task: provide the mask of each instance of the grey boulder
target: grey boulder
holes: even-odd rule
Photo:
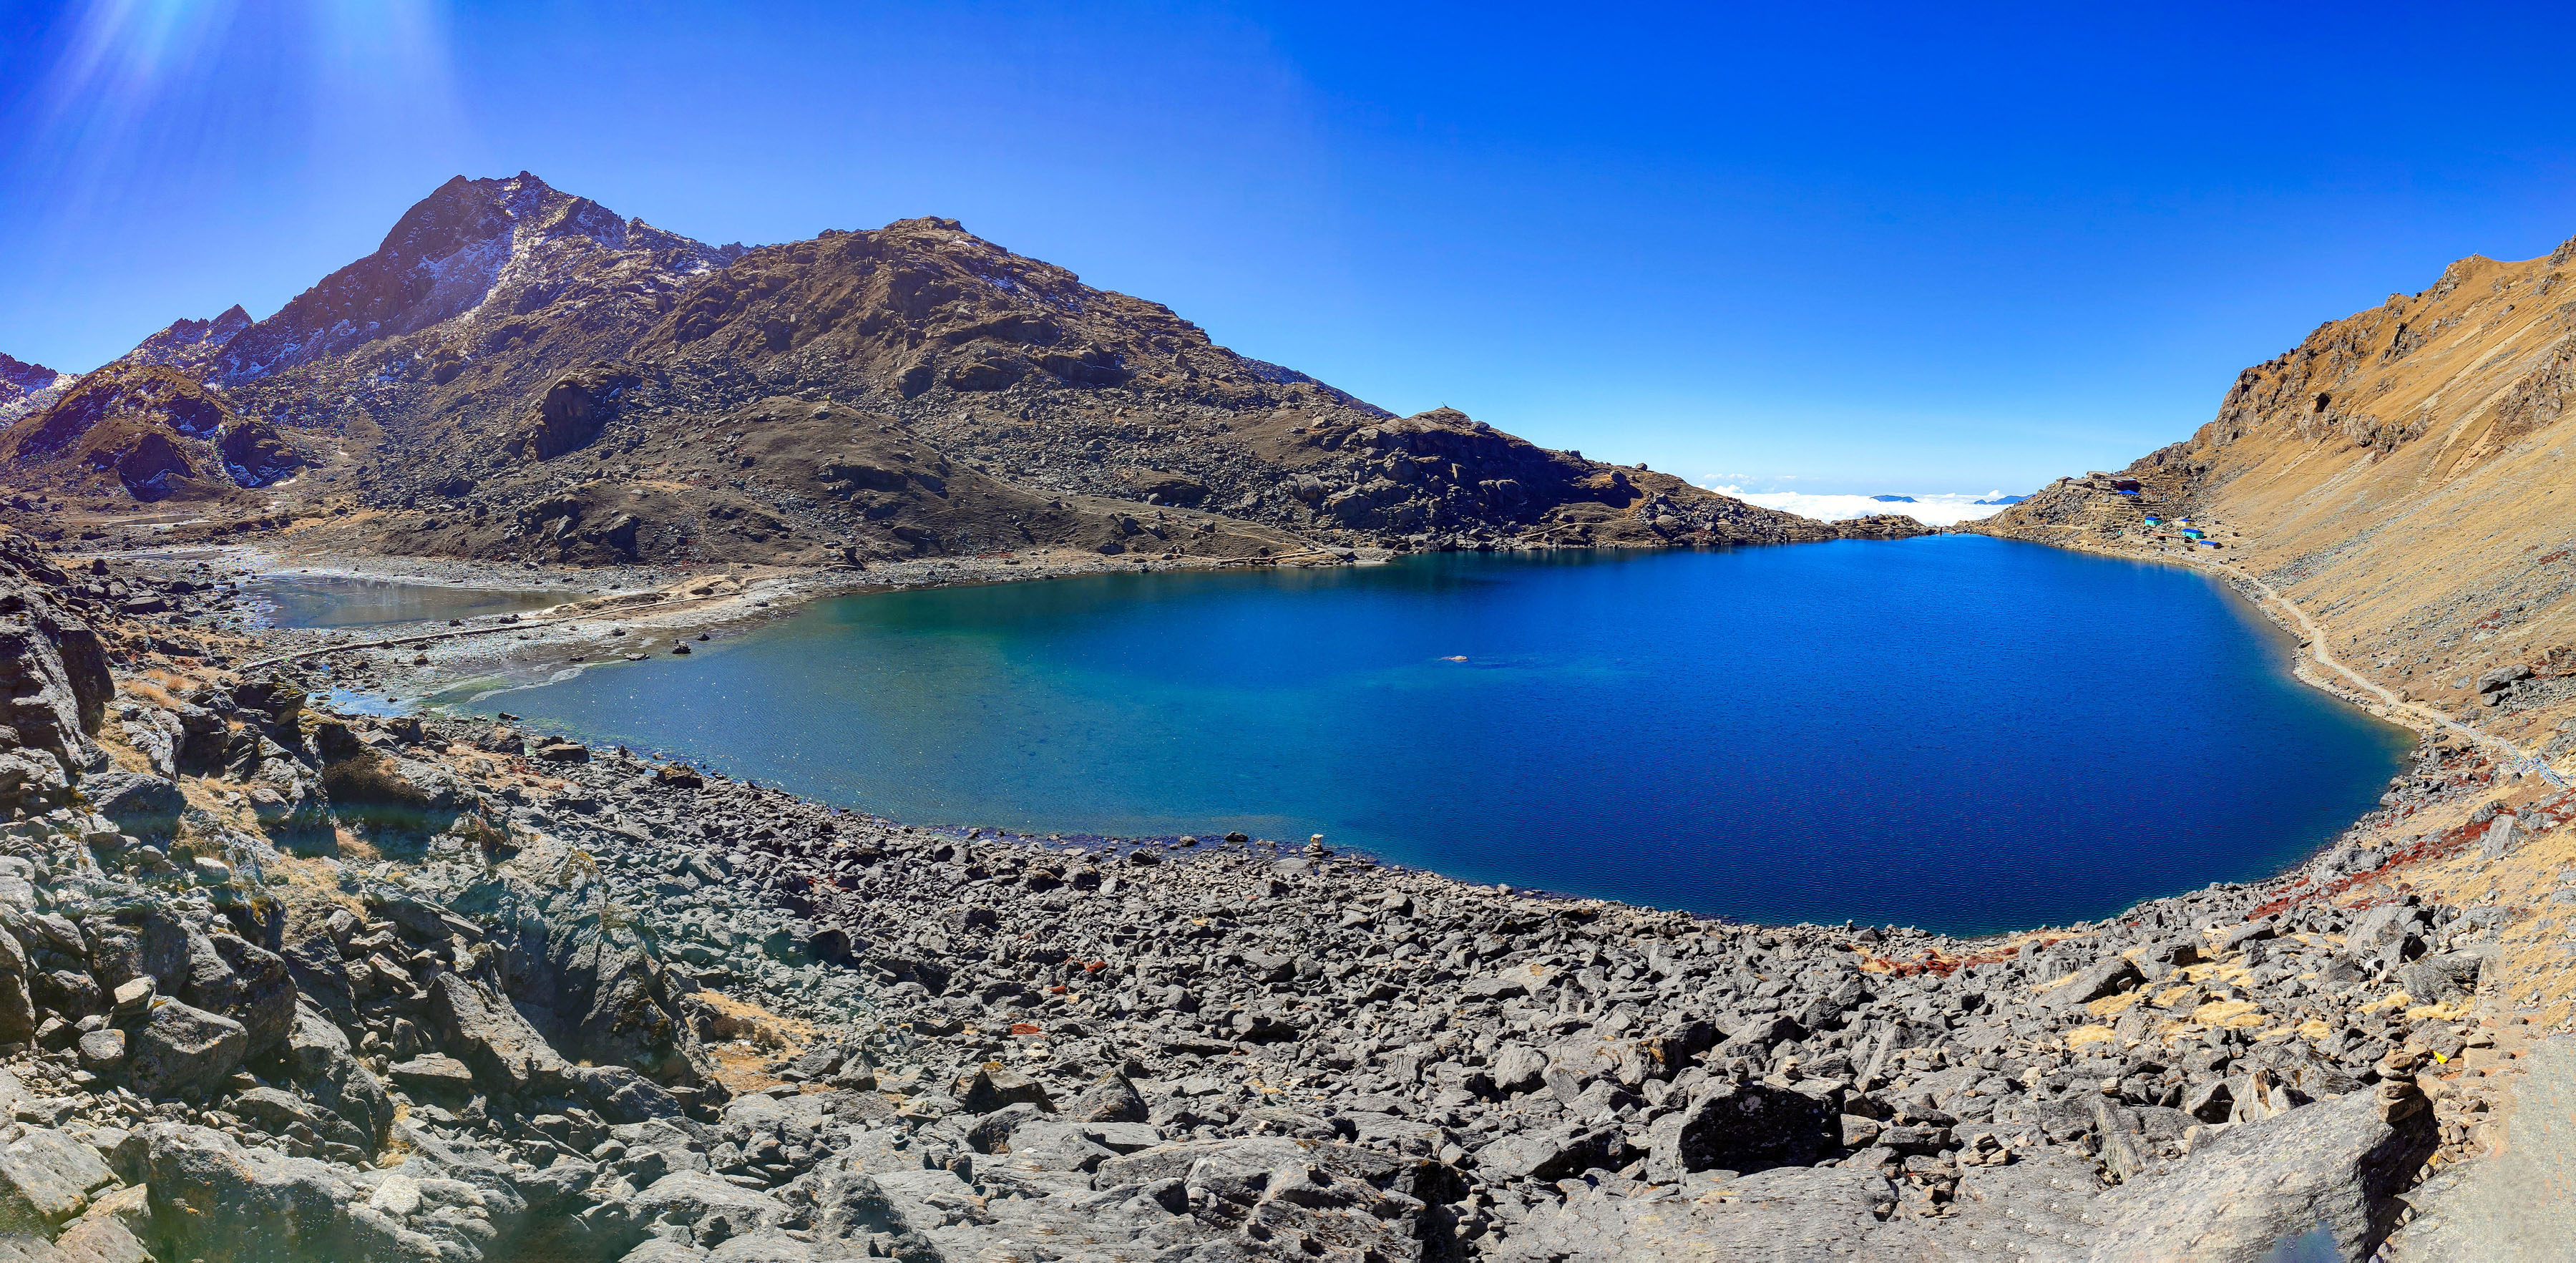
[[[1524,1179],[1554,1180],[1576,1175],[1606,1162],[1606,1138],[1574,1128],[1563,1128],[1550,1131],[1532,1131],[1504,1137],[1487,1145],[1476,1154],[1477,1169],[1489,1181],[1512,1181]]]
[[[2056,987],[2049,995],[2049,1002],[2061,1008],[2071,1008],[2113,995],[2145,981],[2143,973],[2131,960],[2115,955],[2102,960],[2073,975],[2070,980]]]
[[[1536,1091],[1543,1087],[1547,1063],[1545,1055],[1525,1044],[1506,1045],[1492,1060],[1491,1076],[1500,1092],[1512,1094],[1522,1094]]]
[[[1052,1112],[1055,1108],[1045,1085],[1030,1077],[996,1063],[988,1063],[969,1078],[960,1099],[967,1110],[978,1115],[990,1113],[1009,1105],[1025,1103]]]
[[[177,784],[161,776],[118,769],[92,774],[81,781],[80,790],[95,809],[126,832],[145,835],[166,834],[176,826],[187,805]]]
[[[203,1260],[207,1263],[265,1263],[273,1259],[307,1257],[351,1260],[384,1257],[389,1253],[352,1240],[348,1209],[357,1191],[330,1165],[241,1144],[220,1131],[181,1124],[155,1123],[143,1129],[152,1231],[163,1245],[162,1256]]]
[[[1655,1183],[1676,1183],[1692,1172],[1719,1169],[1750,1173],[1778,1166],[1805,1166],[1830,1155],[1840,1143],[1840,1124],[1835,1112],[1821,1099],[1793,1090],[1751,1080],[1716,1083],[1698,1092],[1682,1110],[1659,1119],[1650,1127],[1646,1178]]]
[[[1520,1263],[1698,1263],[1709,1260],[1823,1260],[1855,1257],[1896,1257],[1863,1253],[1896,1200],[1888,1182],[1873,1169],[1781,1167],[1731,1181],[1714,1195],[1701,1197],[1623,1198],[1581,1193],[1561,1204],[1543,1203],[1489,1258]]]
[[[505,998],[494,995],[485,985],[452,973],[441,973],[431,984],[430,1018],[442,1044],[472,1070],[476,1079],[493,1090],[518,1092],[563,1081],[570,1066]]]
[[[1229,1228],[1252,1240],[1304,1241],[1309,1252],[1327,1257],[1419,1258],[1451,1241],[1454,1230],[1443,1205],[1465,1194],[1465,1181],[1455,1169],[1429,1160],[1401,1159],[1343,1144],[1272,1137],[1247,1137],[1157,1146],[1102,1162],[1092,1184],[1102,1190],[1157,1187],[1168,1179],[1206,1194],[1197,1218],[1204,1226]]]
[[[0,1150],[0,1228],[11,1232],[49,1231],[87,1209],[92,1195],[116,1181],[113,1173],[93,1148],[60,1131],[36,1127]]]
[[[127,1038],[125,1032],[112,1028],[84,1033],[77,1042],[76,1052],[83,1069],[95,1074],[112,1075],[124,1069],[127,1053]]]
[[[2369,1258],[2396,1223],[2397,1195],[2438,1144],[2438,1128],[2429,1108],[2409,1088],[2396,1121],[2383,1121],[2380,1103],[2371,1093],[2359,1092],[2232,1128],[2198,1147],[2172,1171],[2123,1185],[2102,1210],[2108,1226],[2095,1240],[2089,1258],[2096,1263],[2122,1263],[2140,1259],[2188,1259],[2210,1263],[2256,1263],[2270,1257],[2278,1243],[2322,1230],[2342,1258]]]
[[[2459,994],[2476,990],[2485,958],[2476,952],[2455,952],[2424,957],[2402,967],[2399,973],[2400,983],[2417,1004],[2441,1004]]]
[[[247,1032],[240,1022],[175,1000],[157,1004],[135,1035],[127,1057],[131,1087],[147,1096],[202,1095],[213,1092],[239,1067],[250,1046]]]
[[[1065,1112],[1067,1119],[1080,1122],[1143,1123],[1149,1115],[1147,1104],[1124,1074],[1113,1070],[1103,1075],[1071,1103]]]
[[[919,1228],[906,1217],[905,1208],[872,1176],[858,1169],[858,1164],[844,1156],[818,1166],[780,1191],[779,1198],[809,1225],[814,1236],[825,1241],[864,1240],[876,1233],[902,1234]],[[926,1226],[939,1227],[934,1216]]]
[[[382,1147],[390,1132],[394,1113],[389,1097],[371,1071],[355,1059],[344,1032],[310,1006],[298,1006],[287,1041],[287,1059],[297,1079],[319,1104],[366,1137],[362,1148],[372,1151]]]
[[[742,1188],[705,1172],[679,1171],[664,1176],[630,1199],[639,1220],[655,1225],[658,1235],[711,1247],[733,1238],[774,1228],[788,1215],[788,1207],[769,1194]]]

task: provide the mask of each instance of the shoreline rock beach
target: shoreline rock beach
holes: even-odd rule
[[[1069,846],[881,821],[688,768],[465,717],[331,713],[305,661],[238,670],[305,642],[211,626],[191,559],[104,563],[70,574],[25,548],[11,554],[26,679],[60,680],[42,717],[20,702],[18,817],[0,830],[18,1005],[0,987],[0,1025],[24,1028],[7,1063],[30,1234],[64,1256],[254,1258],[290,1221],[322,1258],[646,1258],[2249,1258],[2314,1233],[2347,1256],[2434,1238],[2446,1181],[2473,1174],[2504,1079],[2549,1027],[2522,1004],[2524,894],[2473,891],[2469,875],[2576,851],[2576,797],[2498,778],[2474,748],[2428,744],[2381,811],[2292,874],[2149,901],[2107,921],[1975,940],[1892,927],[1743,925],[1461,882],[1311,845],[1216,837]]]

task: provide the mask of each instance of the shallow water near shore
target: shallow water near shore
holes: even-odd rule
[[[243,584],[243,591],[261,606],[263,620],[273,626],[293,628],[367,627],[419,621],[459,619],[538,610],[559,604],[575,595],[568,591],[482,588],[332,575],[280,573],[259,576]]]
[[[592,738],[704,759],[729,773],[910,822],[1131,836],[1245,832],[1293,841],[1321,831],[1335,844],[1458,876],[1769,922],[1893,922],[1964,934],[2109,916],[2140,898],[2277,871],[2372,807],[2413,737],[2295,681],[2287,667],[2296,643],[2215,582],[2188,571],[1970,536],[1669,553],[1424,556],[1377,568],[1127,575],[854,596],[826,601],[739,640],[468,701]]]

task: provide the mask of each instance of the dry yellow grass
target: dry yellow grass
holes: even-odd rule
[[[795,1055],[811,1043],[816,1035],[810,1023],[774,1014],[761,1006],[711,990],[701,990],[690,997],[710,1015],[701,1032],[717,1065],[719,1082],[735,1093],[759,1091],[781,1082],[764,1068],[774,1057]]]
[[[2325,629],[2330,652],[2392,691],[2515,742],[2546,747],[2561,720],[2576,714],[2576,697],[2501,712],[2476,706],[2475,676],[2492,667],[2522,663],[2576,672],[2576,430],[2566,404],[2576,395],[2576,242],[2541,258],[2508,263],[2474,256],[2451,265],[2431,287],[2320,327],[2298,347],[2241,373],[2212,420],[2187,439],[2130,467],[2165,511],[2189,513],[2226,546],[2214,555],[2263,580]],[[1995,532],[2074,543],[2154,546],[2139,522],[2139,502],[2105,494],[2018,507],[1992,521]]]
[[[2121,497],[2102,479],[2051,487],[1978,529],[2070,546],[2228,566],[2270,588],[2289,610],[2268,610],[2312,640],[2301,674],[2451,745],[2473,735],[2480,759],[2537,755],[2576,780],[2576,409],[2576,241],[2544,257],[2512,262],[2473,257],[2452,264],[2431,287],[2319,327],[2296,348],[2241,373],[2210,421],[2187,439],[2130,466],[2145,498]],[[2514,1019],[2557,1029],[2576,1022],[2576,966],[2567,949],[2576,905],[2555,903],[2562,871],[2576,866],[2576,825],[2532,836],[2499,860],[2472,846],[2402,868],[2338,897],[2347,904],[2417,893],[2449,903],[2502,910],[2501,952],[2488,977]],[[2413,838],[2455,828],[2487,801],[2518,807],[2554,790],[2536,778],[2514,780],[2469,759],[2470,791],[2415,805],[2401,821],[2375,824],[2357,841],[2395,852]],[[2144,507],[2191,516],[2225,547],[2189,550],[2143,525]],[[2505,706],[2480,706],[2477,676],[2508,665],[2532,667],[2540,679]],[[2319,649],[2367,683],[2357,690],[2314,656]],[[2181,981],[2227,977],[2195,966]]]

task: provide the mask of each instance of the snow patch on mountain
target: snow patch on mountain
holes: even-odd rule
[[[0,426],[46,408],[77,380],[75,376],[40,365],[20,361],[4,353],[0,353]]]
[[[136,366],[162,365],[201,373],[232,339],[255,322],[238,303],[210,320],[180,319],[144,340],[117,362]]]
[[[565,194],[526,172],[508,179],[453,179],[404,215],[376,252],[339,270],[230,342],[211,376],[222,385],[239,385],[381,341],[435,328],[460,357],[485,346],[488,334],[507,344],[513,322],[537,319],[548,309],[578,310],[606,301],[652,312],[666,295],[741,256],[742,246],[713,247],[618,214],[588,199]]]

